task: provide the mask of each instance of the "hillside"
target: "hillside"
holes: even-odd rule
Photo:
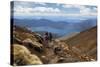
[[[66,42],[69,46],[70,44],[71,49],[75,52],[81,55],[85,55],[84,54],[93,58],[93,59],[97,59],[97,27],[94,27],[85,31],[81,32],[75,36],[71,38],[68,38],[70,39],[63,41]]]
[[[96,54],[97,56],[96,52],[97,48],[96,41],[96,27],[93,28],[75,35],[74,36],[67,39],[60,39],[62,40],[56,39],[56,40],[54,39],[46,45],[48,45],[48,47],[45,46],[43,42],[44,42],[43,40],[43,36],[42,36],[39,34],[35,32],[32,32],[24,27],[14,26],[13,27],[13,34],[11,48],[11,64],[16,66],[18,65],[22,65],[39,64],[46,64],[63,63],[75,62],[88,61],[93,61],[97,59]]]

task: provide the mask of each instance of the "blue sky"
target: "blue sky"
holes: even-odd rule
[[[96,17],[97,15],[97,7],[95,6],[81,5],[72,5],[66,4],[52,3],[46,3],[32,2],[17,1],[14,1],[14,8],[12,10],[14,13],[14,17],[21,18],[27,18],[40,17],[44,17],[42,16],[47,17],[51,16],[52,18],[52,16],[61,17],[87,17],[85,18],[90,17]]]

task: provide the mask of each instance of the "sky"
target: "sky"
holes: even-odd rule
[[[12,4],[10,5],[14,7],[10,10],[12,11],[15,18],[28,18],[39,17],[37,18],[42,17],[54,17],[52,16],[56,17],[54,16],[59,17],[75,17],[73,18],[78,17],[87,17],[85,18],[90,17],[96,17],[97,15],[97,7],[96,6],[82,5],[76,5],[66,4],[52,3],[46,3],[36,2],[32,2],[18,1],[14,1],[14,5]]]

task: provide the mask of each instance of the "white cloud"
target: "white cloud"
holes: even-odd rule
[[[92,10],[91,8],[85,6],[79,5],[63,5],[63,7],[67,9],[67,8],[71,8],[69,9],[74,8],[79,9],[79,14],[77,15],[81,14],[79,15],[84,15],[88,16],[92,15],[90,16],[96,16],[97,14],[97,8],[95,7],[94,6]]]
[[[42,2],[34,2],[34,4],[46,5],[46,3]]]
[[[65,5],[67,4],[63,5],[62,7],[67,8],[75,8],[80,9],[85,7],[81,5]]]
[[[52,8],[48,7],[50,8],[44,7],[37,7],[33,8],[27,7],[18,6],[14,8],[14,15],[20,15],[18,16],[23,15],[27,15],[25,16],[32,15],[30,16],[38,14],[36,15],[41,14],[43,14],[41,15],[46,14],[53,14],[60,13],[60,10],[57,8]]]
[[[68,8],[72,8],[74,6],[72,5],[64,5],[61,7]]]
[[[85,7],[81,7],[80,10],[80,14],[85,15],[94,16],[98,15],[97,14],[96,10],[95,12],[93,7],[93,9],[83,6]],[[95,10],[97,9],[96,7]]]
[[[54,12],[59,12],[61,11],[57,8],[53,9],[55,8],[52,8],[48,7],[50,8],[44,7],[37,7],[33,8],[33,11],[46,12],[51,12],[49,13]]]
[[[50,16],[48,15],[55,16],[96,16],[97,14],[96,10],[97,12],[97,8],[95,7],[92,9],[89,8],[85,6],[80,6],[82,5],[78,6],[80,5],[64,5],[62,6],[67,8],[65,9],[69,8],[71,8],[69,9],[75,8],[79,9],[79,12],[77,13],[65,13],[61,11],[61,10],[57,8],[47,7],[33,7],[35,8],[31,7],[27,7],[18,5],[19,6],[14,7],[14,15],[17,16],[32,16],[39,15],[44,16],[42,15],[46,16]],[[94,10],[94,11],[93,12],[93,10]]]
[[[91,12],[91,9],[84,6],[83,6],[78,9],[80,9],[80,13],[83,14],[87,14]]]
[[[94,6],[93,11],[97,12],[97,10],[98,10],[96,6],[95,8]]]

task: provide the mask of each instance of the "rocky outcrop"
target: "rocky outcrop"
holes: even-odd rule
[[[41,52],[43,51],[43,45],[41,43],[34,41],[32,41],[32,40],[28,38],[22,41],[23,45],[24,45],[32,49],[33,47],[36,51]]]
[[[39,58],[39,57],[34,54],[31,54],[29,50],[25,47],[21,45],[17,44],[13,44],[13,53],[12,53],[14,58],[13,61],[14,61],[13,64],[16,65],[25,65],[38,64],[42,64],[42,62]]]

